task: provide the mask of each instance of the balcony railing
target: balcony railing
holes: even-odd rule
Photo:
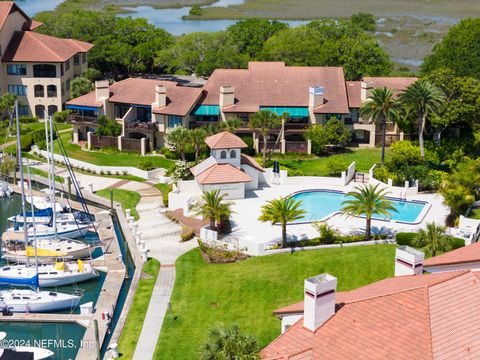
[[[158,131],[158,127],[156,123],[148,122],[133,122],[129,123],[126,123],[125,126],[127,130],[132,130],[140,132],[145,132],[143,131],[149,132],[153,132]]]
[[[94,117],[83,116],[74,114],[70,114],[67,121],[70,123],[80,125],[86,124],[87,125],[94,124],[94,125],[98,124],[98,118]]]

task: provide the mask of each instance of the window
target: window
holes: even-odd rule
[[[7,74],[10,75],[26,75],[26,65],[20,65],[12,64],[8,64],[7,67]]]
[[[58,107],[55,105],[49,105],[48,108],[48,115],[51,116],[58,111]]]
[[[25,85],[8,85],[8,92],[20,96],[26,96],[27,94],[27,86]]]
[[[241,120],[245,123],[248,123],[250,118],[250,113],[238,113],[237,112],[236,117]]]
[[[54,85],[48,85],[47,88],[47,97],[57,97],[57,87]]]
[[[136,107],[137,119],[141,122],[150,122],[152,118],[151,113],[151,107]]]
[[[56,71],[56,67],[55,65],[47,64],[37,64],[33,66],[34,77],[55,77],[57,76]]]
[[[44,86],[42,85],[35,85],[34,88],[34,96],[37,97],[44,97]]]
[[[41,105],[36,105],[35,108],[35,116],[40,119],[44,119],[45,117],[45,106]]]
[[[61,76],[64,76],[64,64],[60,64]]]
[[[66,93],[69,93],[70,91],[70,79],[67,79],[66,82]]]
[[[81,55],[77,54],[75,55],[74,56],[74,65],[76,66],[80,65],[80,56]]]
[[[230,153],[230,158],[236,158],[236,151],[235,150],[231,150]]]
[[[174,128],[178,126],[182,126],[183,122],[183,121],[182,117],[178,116],[169,115],[168,118],[168,128]]]
[[[131,105],[127,104],[115,104],[114,109],[115,117],[120,119],[124,117],[131,107]]]
[[[224,150],[222,150],[220,154],[220,158],[222,159],[226,159],[227,155],[227,152]]]
[[[82,53],[81,57],[82,55],[82,64],[86,63],[87,59],[87,57],[86,53]]]
[[[28,105],[19,105],[19,115],[22,116],[28,116],[29,114],[29,109]]]
[[[65,63],[65,71],[68,71],[70,68],[70,59],[68,59]]]

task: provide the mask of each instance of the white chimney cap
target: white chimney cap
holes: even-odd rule
[[[336,290],[337,278],[327,273],[324,273],[317,276],[305,279],[305,290],[309,290],[311,292],[315,294],[319,294],[331,290]]]
[[[407,246],[401,246],[396,249],[396,258],[399,259],[405,260],[409,263],[411,264],[415,264],[423,262],[425,254],[422,252],[411,247]]]
[[[325,91],[325,88],[321,86],[312,86],[314,87],[310,87],[310,93],[314,95],[324,95]]]

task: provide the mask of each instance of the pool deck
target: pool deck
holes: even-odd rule
[[[313,180],[298,184],[272,185],[259,190],[246,192],[246,199],[234,200],[232,208],[234,212],[232,216],[233,228],[232,237],[248,237],[252,242],[266,244],[281,241],[281,230],[279,226],[273,226],[269,223],[263,223],[258,220],[261,212],[261,206],[270,200],[287,196],[299,191],[321,189],[348,192],[363,184],[351,182],[348,186],[333,186],[319,178],[318,181]],[[373,231],[384,228],[394,231],[415,231],[422,227],[429,222],[443,222],[449,213],[449,209],[443,204],[443,199],[439,194],[427,193],[407,196],[407,201],[416,200],[428,203],[428,208],[419,215],[419,224],[411,224],[392,221],[372,220]],[[343,233],[362,232],[365,228],[365,218],[351,217],[340,214],[336,214],[325,220],[329,225]],[[318,233],[311,223],[288,225],[287,230],[288,235],[291,240],[297,240],[318,237]],[[398,193],[392,192],[387,196],[398,197]]]

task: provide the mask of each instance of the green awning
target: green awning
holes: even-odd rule
[[[280,116],[284,113],[288,113],[291,117],[309,117],[309,112],[307,107],[260,107],[260,110],[269,110],[275,113]]]
[[[193,112],[193,115],[200,116],[217,116],[220,114],[220,110],[218,105],[198,105]]]

